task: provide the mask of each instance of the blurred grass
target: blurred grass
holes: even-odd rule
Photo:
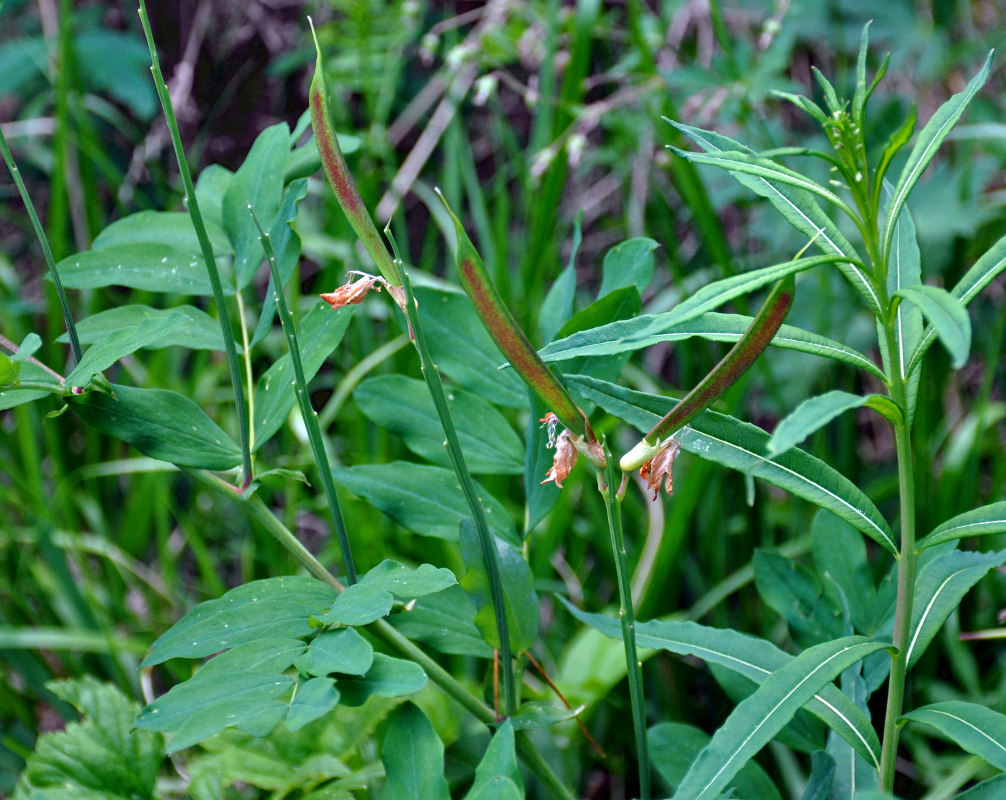
[[[466,221],[501,291],[534,339],[541,300],[568,258],[575,212],[584,210],[584,241],[577,259],[579,308],[597,291],[602,253],[628,235],[650,235],[662,244],[644,311],[663,310],[709,279],[791,257],[800,244],[783,222],[725,175],[699,171],[662,150],[675,139],[660,114],[724,132],[757,148],[820,144],[802,121],[768,92],[774,88],[812,93],[811,64],[834,76],[848,95],[861,24],[873,17],[871,67],[890,49],[891,71],[870,105],[878,149],[912,102],[924,120],[1006,30],[999,3],[794,3],[784,15],[769,2],[696,4],[543,0],[484,4],[329,0],[242,24],[228,44],[222,35],[236,13],[213,1],[191,26],[181,25],[180,4],[157,4],[167,75],[196,75],[180,114],[196,158],[239,164],[254,134],[278,118],[295,123],[306,103],[307,30],[301,15],[310,10],[318,23],[339,129],[360,136],[361,149],[349,158],[366,204],[391,225],[415,273],[452,280],[432,189],[438,186]],[[137,651],[197,602],[240,582],[297,569],[291,558],[234,510],[188,480],[79,425],[70,414],[47,420],[48,401],[0,412],[0,790],[7,791],[36,735],[69,711],[43,687],[52,676],[95,674],[137,692]],[[134,69],[108,83],[87,36],[110,28],[136,40],[136,20],[96,4],[8,2],[0,19],[0,115],[11,140],[59,256],[86,246],[107,221],[141,208],[180,207],[178,183],[157,119],[147,109]],[[915,434],[921,530],[1006,493],[1002,281],[971,305],[977,340],[969,367],[955,375],[936,347],[925,364]],[[687,609],[713,587],[744,570],[755,547],[774,547],[807,534],[813,509],[760,485],[750,506],[743,477],[684,455],[677,464],[674,499],[661,501],[663,518],[641,619]],[[951,285],[1006,228],[1001,202],[1006,145],[979,127],[1002,119],[1005,87],[998,69],[911,206],[920,233],[925,277]],[[574,473],[557,508],[534,530],[527,553],[543,590],[563,590],[596,610],[612,603],[615,587],[602,505],[585,474]],[[16,342],[32,329],[44,335],[43,361],[62,369],[58,307],[12,184],[0,183],[0,317],[3,334]],[[298,221],[306,257],[290,300],[303,311],[360,263],[350,230],[321,182],[314,182]],[[966,695],[1000,707],[1006,699],[1006,656],[993,641],[962,644],[948,635],[914,672],[917,692],[929,699]],[[825,388],[865,389],[851,376],[811,360],[770,352],[766,364],[722,405],[767,428],[807,393]],[[890,434],[867,415],[845,418],[813,437],[807,448],[848,475],[888,512],[897,506]],[[230,430],[226,365],[215,355],[171,349],[146,352],[118,366],[120,379],[169,386],[191,397]],[[724,717],[730,704],[708,674],[662,657],[646,670],[648,697],[661,714],[707,726]],[[407,534],[362,500],[341,492],[348,529],[363,532],[358,558],[364,571],[386,555],[459,567],[455,548]],[[825,272],[803,281],[792,321],[851,344],[867,342],[872,330],[840,282]],[[313,385],[315,408],[322,407],[349,371],[402,330],[381,304],[365,306]],[[722,352],[712,344],[691,341],[685,348],[656,348],[635,358],[623,379],[630,385],[678,390],[692,386]],[[327,431],[334,460],[347,465],[410,458],[403,444],[369,423],[350,398]],[[277,513],[327,563],[338,563],[336,543],[325,538],[323,498],[296,482],[262,488]],[[748,584],[702,618],[786,643],[784,630]],[[961,630],[992,627],[1006,600],[1004,581],[992,577],[968,596],[955,622]],[[309,448],[289,424],[262,451],[263,462],[292,469],[306,467]],[[587,718],[601,744],[618,741],[627,704],[622,685]],[[632,490],[624,505],[630,564],[640,556],[655,511]],[[619,764],[595,762],[585,741],[575,739],[563,763],[607,787],[618,778]],[[554,667],[575,627],[562,612],[546,615],[541,657]],[[78,315],[151,297],[124,291],[76,293]],[[523,501],[519,479],[491,478],[483,483],[520,518]],[[371,374],[420,374],[407,348],[375,364]],[[284,351],[278,330],[260,346],[261,370]],[[266,72],[274,87],[251,100],[242,82]],[[12,69],[26,42],[38,42],[33,71]],[[952,758],[933,767],[925,782],[935,783],[958,765]],[[906,745],[924,756],[925,743],[909,735]],[[470,672],[472,664],[454,657],[452,668]]]

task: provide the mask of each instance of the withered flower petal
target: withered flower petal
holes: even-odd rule
[[[654,457],[645,463],[640,469],[640,476],[647,481],[648,488],[654,491],[653,500],[657,498],[662,480],[668,496],[673,494],[673,462],[681,448],[680,443],[672,438],[668,438],[661,444],[661,448]]]
[[[553,465],[546,474],[546,478],[541,482],[542,484],[552,481],[556,484],[557,488],[562,488],[562,483],[569,475],[577,460],[577,451],[570,439],[569,431],[564,429],[556,439]]]
[[[363,274],[358,280],[348,282],[331,293],[324,293],[319,296],[336,310],[350,304],[360,304],[368,292],[381,282],[381,278]],[[379,284],[376,290],[380,290]]]

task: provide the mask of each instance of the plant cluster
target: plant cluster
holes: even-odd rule
[[[922,370],[938,340],[955,370],[966,369],[973,344],[968,305],[1006,269],[1006,236],[981,253],[948,290],[924,281],[922,251],[908,199],[991,73],[993,56],[917,130],[914,110],[876,147],[866,109],[889,64],[868,75],[869,25],[862,29],[849,100],[815,69],[819,101],[786,89],[775,94],[819,127],[821,146],[755,149],[721,133],[667,119],[696,149],[670,148],[675,179],[686,187],[697,166],[714,166],[772,207],[797,234],[793,251],[769,266],[743,266],[641,313],[655,274],[656,240],[634,235],[606,251],[595,300],[575,311],[582,216],[577,219],[568,265],[543,295],[536,318],[512,301],[522,293],[497,250],[485,261],[467,232],[458,191],[432,191],[429,205],[453,258],[459,287],[414,267],[401,221],[379,232],[345,157],[361,141],[339,136],[319,37],[308,108],[293,131],[284,122],[261,131],[239,169],[209,166],[193,178],[143,0],[139,10],[156,88],[181,177],[185,211],[146,210],[107,225],[87,249],[57,260],[2,132],[0,146],[44,254],[71,356],[66,370],[45,357],[40,334],[0,331],[0,409],[14,409],[27,447],[26,409],[56,399],[82,426],[137,450],[136,471],[172,472],[253,522],[301,571],[225,584],[173,624],[159,620],[156,638],[102,648],[129,687],[137,650],[145,707],[87,674],[47,685],[52,697],[79,710],[84,720],[37,739],[13,797],[237,797],[250,786],[270,797],[508,798],[586,795],[588,758],[642,798],[916,798],[931,733],[954,744],[954,767],[925,797],[992,798],[1006,795],[1006,718],[975,675],[918,703],[910,679],[979,580],[1006,563],[1006,549],[960,550],[961,541],[994,542],[1006,531],[1006,500],[935,518],[922,476],[932,460],[913,444],[927,409]],[[624,523],[627,501],[653,517],[676,504],[715,465],[741,474],[750,495],[757,479],[815,507],[809,535],[778,549],[765,549],[685,613],[654,601],[662,562]],[[296,279],[311,227],[302,210],[320,169],[357,241],[348,282],[302,296]],[[760,370],[771,392],[780,364],[826,361],[854,377],[846,386],[792,400],[771,434],[743,419],[738,391]],[[887,490],[852,481],[814,443],[855,410],[891,440],[896,473]],[[650,672],[666,654],[704,662],[732,706],[713,730],[681,721],[689,692],[662,694]],[[729,344],[678,400],[629,362],[670,342]],[[336,432],[366,419],[423,459],[343,465]],[[785,632],[696,621],[748,581]],[[830,292],[851,294],[875,336],[843,340],[813,328],[802,308],[829,308]],[[582,599],[593,570],[570,571],[557,536],[604,541],[608,606]],[[311,384],[356,329],[367,348],[321,405]],[[320,555],[297,535],[297,513],[277,500],[301,482],[298,493],[337,545]],[[368,548],[368,524],[379,512],[441,547]],[[164,348],[195,354],[187,367],[212,376],[182,392],[157,380]],[[89,314],[66,293],[120,292],[131,299]],[[549,161],[537,174],[546,203],[561,193],[566,170]],[[558,97],[571,104],[585,68],[575,46]],[[528,230],[532,256],[516,270],[526,293],[544,286],[527,275],[543,233],[538,220]],[[596,20],[596,3],[578,4],[573,31]],[[646,43],[645,14],[631,2],[632,35]],[[575,532],[573,505],[592,507],[586,533]],[[80,548],[58,531],[46,530],[46,548]],[[399,350],[415,351],[408,366],[380,371]],[[702,234],[714,257],[727,240],[709,229]],[[716,530],[728,512],[709,506],[701,513]],[[569,148],[584,116],[554,140]],[[485,208],[472,203],[475,228],[486,231]],[[401,333],[379,343],[372,334],[398,324]],[[474,84],[476,71],[460,67],[453,80]],[[755,758],[765,748],[776,757],[769,770]],[[512,475],[522,480],[523,498],[512,501]],[[532,322],[549,344],[536,350]],[[344,413],[350,394],[359,416]],[[45,494],[37,475],[28,490]]]

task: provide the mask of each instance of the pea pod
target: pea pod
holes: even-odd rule
[[[456,263],[461,282],[485,327],[520,376],[571,433],[586,438],[588,444],[596,440],[587,420],[555,373],[546,365],[529,341],[498,293],[479,255],[460,222],[441,194],[441,200],[454,221],[457,235]]]
[[[312,23],[311,27],[317,54],[315,72],[311,82],[309,94],[312,125],[323,169],[350,224],[384,278],[393,286],[401,286],[401,281],[397,269],[361,197],[347,165],[338,142],[331,116],[320,48]]]
[[[622,471],[634,471],[652,459],[660,450],[666,439],[693,419],[727,391],[750,367],[769,344],[781,326],[791,305],[795,291],[795,276],[790,274],[775,285],[759,312],[743,336],[703,380],[665,415],[641,441],[619,461]]]

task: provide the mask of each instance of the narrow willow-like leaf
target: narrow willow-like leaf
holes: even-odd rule
[[[665,314],[641,316],[627,321],[620,321],[578,333],[548,345],[539,352],[545,362],[558,362],[580,357],[592,357],[624,353],[646,348],[658,343],[681,341],[694,337],[715,341],[736,342],[750,326],[753,316],[708,312],[688,321],[663,327],[656,322]],[[879,379],[884,380],[884,373],[865,355],[839,342],[791,325],[783,324],[770,342],[770,346],[811,354],[863,369]],[[641,333],[632,333],[624,322],[641,322]],[[622,329],[620,333],[608,333],[616,326]]]
[[[887,285],[889,296],[895,296],[902,288],[921,286],[921,255],[913,219],[909,209],[904,207],[897,223],[891,251],[888,261]],[[893,368],[891,364],[891,355],[887,351],[887,339],[878,326],[878,336],[885,367],[890,372],[897,372],[903,379],[908,377],[907,367],[912,354],[923,334],[922,311],[910,304],[898,303],[893,330],[896,348]],[[885,181],[883,189],[888,207],[893,188]]]
[[[581,347],[591,347],[608,341],[618,343],[615,352],[634,347],[634,342],[645,342],[649,337],[662,335],[676,326],[698,318],[704,314],[740,296],[746,295],[789,276],[837,260],[832,256],[818,256],[794,260],[748,272],[708,284],[669,311],[658,315],[645,315],[626,320],[619,320],[593,329],[577,332],[542,349],[543,357],[550,356],[557,352],[574,352],[563,358],[571,358],[578,354],[574,350]]]
[[[636,641],[640,648],[663,650],[683,656],[692,656],[723,666],[761,685],[769,675],[791,663],[794,658],[767,641],[728,629],[716,629],[689,622],[673,622],[654,620],[636,624]],[[822,684],[824,688],[812,695],[806,705],[808,710],[822,720],[872,764],[879,766],[881,749],[879,740],[868,718],[852,701],[835,687]],[[560,597],[569,611],[578,619],[614,639],[621,639],[620,622],[612,617],[580,611]]]
[[[950,292],[966,306],[1006,268],[1006,236],[1004,236],[989,249],[960,280]],[[930,327],[925,332],[911,358],[908,369],[909,374],[915,371],[921,362],[921,358],[937,336],[935,328]]]
[[[1006,564],[1006,550],[995,552],[967,552],[954,550],[937,556],[922,567],[917,578],[908,653],[909,668],[918,660],[944,623],[970,589],[993,568]]]
[[[991,765],[1001,770],[1006,770],[1006,716],[986,706],[960,701],[945,701],[922,707],[904,715],[902,719],[931,726],[953,741],[964,750],[978,756]]]
[[[940,146],[964,112],[967,106],[988,78],[994,51],[988,55],[982,68],[961,92],[953,96],[939,108],[920,133],[915,145],[904,166],[894,190],[881,241],[881,252],[883,259],[888,256],[894,236],[895,225],[908,196],[935,155]]]
[[[675,794],[676,800],[699,800],[703,798],[715,798],[742,766],[780,731],[798,709],[845,669],[870,654],[888,646],[884,643],[863,637],[853,636],[818,645],[803,652],[784,667],[766,678],[757,691],[737,706],[693,764]]]
[[[1006,795],[1006,774],[1000,774],[990,779],[986,780],[955,796],[955,800],[999,800]]]
[[[757,427],[728,416],[707,410],[696,418],[676,437],[684,450],[771,483],[834,513],[880,544],[894,556],[897,548],[887,523],[870,499],[846,478],[821,461],[796,448],[771,461],[764,454],[769,435]],[[586,398],[596,403],[606,411],[645,432],[675,403],[673,399],[639,392],[584,376],[567,376],[567,380]]]
[[[414,704],[407,702],[398,709],[385,735],[381,750],[381,759],[385,769],[385,784],[382,796],[388,800],[451,800],[444,774],[444,746],[426,715]]]
[[[1006,532],[1006,501],[1000,501],[963,513],[942,523],[917,543],[917,550],[921,551],[927,548],[947,541],[975,536],[982,536]]]
[[[68,403],[75,414],[97,430],[127,442],[146,455],[181,466],[223,471],[236,466],[241,462],[241,450],[220,427],[213,422],[200,407],[187,397],[169,390],[136,388],[112,384],[113,397],[100,391],[91,391],[82,395],[67,397]]]
[[[671,790],[675,789],[688,770],[689,766],[709,741],[709,735],[699,728],[687,724],[672,722],[664,722],[649,728],[648,741],[655,769]],[[760,800],[781,800],[781,796],[771,779],[756,762],[749,762],[730,780],[725,797],[756,798]]]
[[[796,187],[733,171],[732,175],[743,185],[770,201],[791,225],[810,239],[823,252],[842,256],[838,261],[838,267],[866,301],[875,314],[880,315],[881,311],[880,302],[870,276],[855,248],[841,232],[834,220],[822,210],[812,194]],[[754,151],[725,136],[667,120],[676,128],[708,152],[737,151],[755,156]]]
[[[267,229],[272,227],[279,211],[283,193],[283,177],[286,159],[290,146],[290,130],[284,121],[267,128],[258,135],[244,161],[234,174],[225,192],[222,205],[223,223],[235,250],[234,273],[238,288],[243,289],[250,283],[263,259],[263,250],[259,240],[260,232],[248,213],[248,206],[254,208],[260,222]]]
[[[825,751],[820,750],[813,753],[811,759],[811,770],[803,796],[801,800],[829,800],[836,769],[836,761]]]
[[[854,124],[860,126],[864,125],[864,113],[868,92],[866,81],[866,64],[869,40],[869,30],[872,20],[865,24],[861,33],[860,44],[857,57],[855,88],[851,108],[851,115]]]
[[[75,368],[66,378],[66,385],[80,387],[85,386],[93,376],[103,371],[122,358],[171,334],[184,325],[187,319],[184,314],[174,313],[165,316],[146,319],[136,326],[118,330],[92,346],[86,351]]]
[[[805,400],[792,412],[780,421],[767,445],[767,453],[773,457],[781,454],[799,444],[810,435],[844,412],[856,408],[867,406],[876,410],[892,421],[900,418],[901,414],[896,404],[885,396],[876,394],[865,396],[861,396],[838,390],[833,391]]]
[[[810,194],[815,194],[836,206],[852,218],[855,218],[855,213],[840,197],[801,174],[780,165],[769,159],[737,151],[722,151],[711,154],[705,154],[685,151],[671,147],[674,153],[695,163],[717,166],[732,172],[743,173],[776,185],[783,184]]]
[[[933,286],[920,285],[912,287],[904,287],[898,291],[897,295],[918,307],[934,329],[951,356],[954,369],[960,369],[966,362],[969,354],[971,342],[971,323],[963,303],[945,290]]]

